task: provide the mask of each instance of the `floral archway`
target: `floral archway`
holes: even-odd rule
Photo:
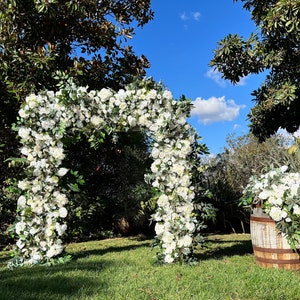
[[[136,127],[147,130],[153,141],[151,148],[151,154],[153,161],[151,168],[152,174],[152,185],[161,191],[157,204],[158,208],[153,216],[155,223],[156,238],[159,242],[160,250],[158,254],[164,262],[169,263],[180,260],[191,253],[193,242],[193,236],[196,226],[196,219],[193,213],[193,204],[194,192],[191,183],[191,165],[187,158],[192,150],[191,146],[194,141],[194,135],[190,125],[186,122],[187,112],[187,103],[173,100],[172,95],[168,90],[127,87],[116,92],[106,89],[88,91],[86,87],[78,87],[70,80],[56,92],[46,91],[37,95],[33,94],[27,97],[25,102],[19,112],[20,119],[18,132],[22,145],[21,152],[26,158],[28,163],[26,179],[19,181],[18,186],[22,191],[22,195],[18,198],[18,215],[15,227],[15,231],[18,238],[16,244],[16,255],[19,265],[45,263],[57,258],[62,254],[64,247],[61,237],[67,229],[67,225],[64,220],[68,213],[66,207],[68,200],[59,185],[60,180],[68,171],[62,164],[65,154],[63,141],[64,137],[76,134],[80,131],[89,136],[93,136],[102,130],[108,132],[132,129]]]

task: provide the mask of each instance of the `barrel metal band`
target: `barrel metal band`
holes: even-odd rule
[[[269,223],[274,223],[274,220],[270,219],[271,218],[259,217],[251,216],[250,219],[252,221],[262,222]]]
[[[277,260],[269,259],[258,257],[256,257],[256,260],[259,262],[273,264],[282,264],[280,265],[287,264],[299,264],[300,262],[300,260],[299,259],[293,260]]]
[[[253,250],[256,251],[270,253],[297,253],[291,249],[286,249],[270,248],[264,248],[253,245]]]

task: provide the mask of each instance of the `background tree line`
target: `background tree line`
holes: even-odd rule
[[[268,171],[272,166],[279,167],[286,164],[291,170],[296,172],[300,170],[300,159],[299,144],[295,143],[292,138],[287,136],[278,134],[271,137],[262,142],[252,134],[248,134],[241,136],[229,135],[227,138],[227,145],[224,149],[224,152],[216,156],[208,157],[202,160],[202,164],[199,174],[199,185],[210,192],[207,200],[213,205],[216,210],[216,217],[213,222],[209,222],[208,227],[210,231],[227,232],[249,232],[249,225],[250,211],[239,205],[243,189],[247,185],[249,178],[253,175],[259,175]]]

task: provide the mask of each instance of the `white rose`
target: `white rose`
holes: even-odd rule
[[[151,156],[155,159],[159,157],[160,152],[157,148],[153,148],[151,154]]]
[[[50,147],[49,152],[49,154],[53,156],[56,159],[62,160],[65,156],[63,152],[63,148],[57,147]]]
[[[47,257],[50,258],[59,254],[63,251],[64,247],[61,245],[59,245],[55,244],[57,245],[52,245],[49,249],[46,254]]]
[[[15,227],[15,230],[17,234],[19,234],[24,230],[26,226],[25,222],[24,222],[20,221],[22,222],[18,222]]]
[[[265,190],[261,192],[258,196],[260,199],[264,200],[269,198],[270,194],[271,193],[267,190]]]
[[[67,209],[65,207],[61,207],[59,210],[59,215],[61,218],[65,218],[67,215]]]
[[[47,227],[45,231],[45,234],[47,237],[51,237],[53,233],[53,227],[51,226],[49,227]]]
[[[29,107],[30,109],[31,107],[31,109],[36,107],[38,103],[38,100],[36,95],[33,94],[29,95],[27,98],[26,96],[26,101]]]
[[[24,109],[20,109],[19,112],[18,111],[20,117],[24,119],[27,118],[28,114],[27,113]]]
[[[56,223],[55,227],[57,232],[59,236],[63,235],[67,228],[67,225],[65,224],[60,225],[59,223]]]
[[[57,175],[61,177],[65,175],[68,171],[68,169],[66,168],[60,168],[58,171]]]
[[[124,102],[120,103],[119,107],[121,110],[125,110],[127,106],[128,105]]]
[[[25,195],[24,197],[23,195],[19,197],[17,202],[18,206],[22,207],[23,208],[24,208],[26,204],[26,200]]]
[[[269,214],[271,218],[275,221],[276,221],[276,222],[281,220],[287,216],[287,213],[286,212],[281,210],[279,207],[275,207],[273,206],[270,210]]]
[[[164,232],[162,239],[166,244],[171,244],[173,242],[174,236],[172,233],[168,232]]]
[[[148,121],[148,116],[146,113],[145,115],[141,115],[139,121],[140,124],[143,125],[147,125]]]
[[[29,187],[29,182],[26,180],[22,180],[18,182],[18,188],[20,188],[22,190],[27,190]]]
[[[157,204],[162,207],[166,206],[169,202],[168,196],[164,194],[160,196],[157,201]]]
[[[191,232],[193,232],[195,228],[195,224],[191,222],[186,223],[185,225],[188,231],[189,230]]]
[[[54,195],[56,198],[57,203],[60,203],[61,205],[65,205],[67,202],[68,201],[66,195],[64,194],[58,193],[58,192]]]
[[[187,187],[178,187],[177,192],[178,195],[184,198],[186,198],[188,194],[189,190]]]
[[[57,254],[56,251],[56,250],[54,246],[51,246],[49,250],[47,251],[46,256],[49,258],[51,258]]]
[[[28,139],[29,135],[30,135],[30,131],[32,131],[28,128],[23,127],[19,128],[18,133],[18,135],[23,139]]]
[[[131,127],[135,127],[137,123],[137,122],[136,118],[135,118],[131,116],[128,117],[128,122]]]
[[[170,254],[167,254],[164,259],[165,262],[167,263],[171,263],[175,260],[174,259]]]
[[[102,89],[101,89],[99,93],[98,94],[98,95],[101,99],[102,103],[103,102],[111,97],[114,94],[111,91],[111,90],[104,88]]]
[[[294,214],[299,215],[300,215],[300,208],[298,204],[296,204],[293,206],[293,210]]]
[[[158,119],[157,118],[155,125],[157,125],[159,127],[164,127],[162,126],[166,125],[165,119],[162,117]]]
[[[30,228],[29,232],[31,235],[35,235],[39,230],[38,228],[31,227],[33,228]]]
[[[161,164],[161,160],[157,159],[159,160],[154,161],[151,166],[151,171],[154,173],[158,172],[160,164]]]
[[[185,168],[183,165],[178,164],[174,164],[173,167],[173,171],[179,175],[179,176],[183,176],[183,175]]]
[[[25,243],[23,241],[19,240],[16,242],[16,246],[20,249],[22,249],[25,245]]]
[[[156,181],[153,181],[152,186],[154,187],[159,188],[159,184],[158,180],[154,180]]]
[[[55,184],[58,183],[59,179],[57,176],[52,176],[50,180],[50,182]]]
[[[189,236],[187,235],[183,237],[178,241],[178,245],[181,249],[181,247],[187,247],[191,246],[192,242],[192,238]]]
[[[120,106],[120,105],[122,102],[120,99],[112,97],[110,100],[110,105],[115,106]]]
[[[169,242],[171,243],[165,243],[165,246],[163,246],[165,249],[165,253],[168,254],[172,254],[176,248],[176,242],[174,241]]]
[[[45,241],[41,241],[40,244],[41,249],[44,251],[46,250],[47,243]]]
[[[157,91],[153,89],[149,91],[147,95],[147,98],[151,99],[155,99],[157,95]]]
[[[166,89],[163,93],[163,98],[168,99],[166,100],[171,100],[173,97],[171,92],[167,90]]]
[[[38,263],[40,261],[41,257],[37,250],[35,251],[31,254],[31,262],[34,264]]]
[[[158,236],[163,234],[164,230],[164,225],[159,223],[156,223],[155,227],[155,231]]]
[[[299,183],[298,182],[294,182],[290,187],[290,192],[292,197],[297,196],[299,187]]]
[[[103,120],[100,116],[94,115],[91,117],[91,123],[95,126],[99,126],[103,121]]]

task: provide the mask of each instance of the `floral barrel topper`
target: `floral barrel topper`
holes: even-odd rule
[[[152,150],[153,163],[151,167],[152,175],[150,179],[152,185],[160,191],[161,195],[158,200],[158,208],[152,219],[156,222],[155,229],[160,250],[159,255],[165,263],[169,263],[179,260],[191,252],[193,237],[196,227],[196,219],[193,213],[193,205],[194,191],[191,185],[191,164],[187,158],[191,152],[195,134],[192,128],[186,121],[190,106],[188,101],[175,101],[169,91],[162,88],[153,89],[147,88],[146,81],[140,84],[138,88],[130,86],[117,92],[107,89],[88,91],[87,87],[77,87],[70,78],[57,92],[47,91],[28,96],[19,113],[20,118],[18,133],[22,144],[21,153],[27,160],[27,178],[20,181],[18,185],[23,192],[18,201],[18,214],[15,230],[18,238],[16,246],[16,265],[43,263],[50,262],[61,255],[64,249],[62,237],[67,228],[66,221],[68,199],[59,184],[60,180],[68,171],[63,165],[63,161],[66,154],[64,149],[63,138],[81,132],[89,136],[97,136],[97,132],[102,131],[109,133],[120,130],[129,130],[138,127],[148,133],[153,141]]]
[[[261,177],[253,176],[251,177],[248,184],[244,190],[243,193],[242,203],[250,205],[254,208],[258,206],[275,221],[277,230],[286,237],[292,249],[296,249],[299,245],[300,237],[300,173],[296,172],[288,172],[288,166],[281,166],[283,167],[273,169],[267,173],[260,176]]]

